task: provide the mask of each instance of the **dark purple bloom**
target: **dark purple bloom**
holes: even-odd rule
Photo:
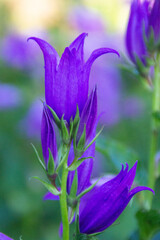
[[[156,40],[160,40],[160,2],[159,0],[155,0],[154,3],[154,4],[151,11],[149,19],[149,26],[153,28],[154,34]]]
[[[56,51],[53,47],[43,40],[36,38],[30,38],[37,42],[42,50],[44,55],[45,65],[45,93],[46,103],[55,111],[60,119],[64,113],[64,119],[69,122],[71,117],[74,118],[78,105],[81,116],[81,114],[88,97],[89,78],[91,67],[96,58],[97,58],[103,54],[110,53],[114,53],[118,54],[115,50],[107,48],[101,48],[93,51],[87,62],[84,62],[83,54],[83,50],[84,40],[87,35],[86,33],[83,33],[73,41],[69,47],[65,48],[64,52],[60,60]]]
[[[133,0],[131,6],[129,19],[127,28],[126,37],[126,44],[127,50],[131,60],[135,63],[136,61],[136,56],[142,60],[145,64],[145,57],[147,54],[147,50],[144,39],[144,35],[147,34],[148,28],[149,7],[149,5],[148,1],[141,2],[140,0]]]
[[[54,160],[56,164],[57,156],[57,148],[55,132],[54,127],[54,123],[52,118],[50,114],[50,111],[44,102],[44,104],[42,117],[41,128],[41,139],[42,149],[44,160],[47,166],[48,161],[49,157],[49,150],[47,149],[50,149],[54,159]]]
[[[10,109],[18,106],[21,105],[22,101],[23,101],[22,96],[22,92],[21,94],[20,88],[19,90],[16,86],[9,84],[1,84],[0,82],[0,110],[2,110],[10,108]]]
[[[4,234],[2,233],[0,233],[0,240],[14,240]]]
[[[82,197],[80,201],[80,206],[79,213],[80,217],[79,224],[81,233],[90,234],[100,232],[104,230],[110,226],[120,215],[126,207],[134,195],[139,192],[144,190],[148,190],[153,192],[153,190],[147,187],[141,186],[136,187],[131,190],[131,187],[135,177],[136,171],[137,161],[132,168],[128,172],[128,164],[126,164],[126,169],[122,165],[122,169],[118,175],[114,178],[107,182],[102,184],[101,186],[97,186],[89,192]]]

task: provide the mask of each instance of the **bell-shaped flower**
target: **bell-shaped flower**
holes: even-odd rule
[[[104,231],[107,228],[117,219],[126,207],[134,195],[139,192],[144,190],[148,190],[153,192],[153,190],[147,187],[143,186],[139,186],[131,189],[132,184],[134,180],[136,172],[137,162],[133,166],[129,171],[127,163],[125,170],[122,164],[122,169],[118,175],[112,179],[100,185],[95,186],[92,190],[83,196],[80,201],[79,214],[79,224],[80,232],[86,234],[92,234]]]
[[[0,240],[14,240],[4,234],[2,233],[0,233]]]
[[[149,19],[149,26],[153,28],[153,29],[155,40],[160,40],[160,2],[159,0],[155,0],[154,3],[154,4],[151,11]]]
[[[136,62],[136,57],[138,57],[144,64],[145,62],[145,57],[147,54],[147,48],[144,40],[144,36],[147,35],[148,27],[149,8],[149,4],[148,1],[141,2],[141,0],[133,0],[131,6],[128,24],[126,34],[126,47],[130,58],[135,64]]]
[[[46,102],[55,112],[60,119],[64,114],[64,119],[69,123],[71,117],[74,118],[77,110],[77,104],[79,109],[80,116],[87,100],[88,96],[89,78],[90,72],[92,65],[96,58],[97,58],[103,54],[110,53],[114,53],[118,54],[115,50],[108,48],[101,48],[93,51],[91,55],[88,60],[84,63],[83,51],[84,41],[87,34],[83,33],[75,39],[70,45],[70,46],[65,48],[64,52],[61,58],[59,58],[58,54],[54,48],[48,43],[43,40],[33,37],[29,39],[35,40],[40,47],[42,51],[44,56],[45,66],[45,94]]]
[[[41,139],[42,151],[45,163],[47,168],[48,161],[49,157],[49,148],[51,152],[56,166],[57,160],[57,148],[55,132],[54,128],[54,124],[53,120],[51,116],[50,110],[48,108],[44,102],[43,110],[41,126]]]

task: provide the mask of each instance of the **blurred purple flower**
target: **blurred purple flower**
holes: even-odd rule
[[[77,6],[73,8],[72,8],[69,14],[68,19],[69,23],[73,28],[78,29],[79,29],[80,32],[89,32],[93,31],[96,32],[100,32],[105,31],[105,25],[101,15],[97,12],[92,10],[92,12],[90,9],[83,6]]]
[[[0,240],[14,240],[4,234],[2,233],[0,233]]]
[[[22,98],[22,94],[20,90],[21,89],[19,89],[15,86],[8,84],[0,83],[0,110],[9,109],[20,106],[21,105],[23,100]]]
[[[156,40],[160,40],[160,2],[159,0],[155,0],[153,5],[152,8],[149,19],[149,26],[153,28],[154,34]]]
[[[34,100],[30,107],[28,112],[27,114],[24,118],[20,123],[20,127],[21,131],[27,135],[27,137],[31,138],[35,138],[39,139],[40,137],[41,122],[43,110],[43,106],[42,102],[38,99]]]
[[[92,190],[83,196],[80,201],[79,216],[80,216],[79,223],[81,233],[90,234],[97,233],[102,231],[109,227],[120,215],[124,210],[134,195],[139,192],[144,190],[148,190],[154,192],[153,190],[147,187],[141,186],[131,189],[132,184],[134,180],[136,172],[137,161],[134,166],[128,171],[128,164],[126,164],[126,169],[122,165],[122,169],[118,175],[114,178],[106,182],[99,186],[97,186]]]
[[[124,105],[124,111],[123,109],[125,117],[130,118],[134,118],[139,116],[143,114],[144,110],[144,104],[141,98],[140,100],[138,97],[130,97],[126,99]]]
[[[45,93],[46,103],[55,111],[60,119],[64,113],[64,119],[69,123],[71,117],[74,118],[78,105],[80,113],[81,114],[86,102],[88,97],[89,79],[90,72],[92,65],[96,58],[97,58],[103,54],[110,53],[114,53],[118,54],[115,50],[107,48],[101,48],[93,51],[86,63],[84,63],[83,55],[83,50],[84,40],[87,35],[86,33],[83,33],[78,37],[71,43],[69,47],[65,48],[64,52],[60,60],[56,51],[53,47],[43,40],[36,38],[29,38],[36,41],[40,47],[44,55],[45,65]]]
[[[136,61],[136,57],[139,57],[145,64],[145,57],[147,54],[147,49],[144,40],[144,34],[148,35],[147,34],[148,30],[149,7],[149,2],[146,0],[142,2],[140,1],[142,0],[133,0],[131,6],[128,24],[126,34],[126,45],[129,56],[131,60],[135,63]]]
[[[24,69],[31,68],[31,66],[35,65],[35,64],[37,57],[37,53],[38,53],[36,48],[33,48],[33,46],[29,44],[28,46],[27,44],[26,37],[17,33],[11,33],[7,35],[2,40],[0,48],[1,48],[0,53],[1,51],[1,59],[11,66],[20,69]]]

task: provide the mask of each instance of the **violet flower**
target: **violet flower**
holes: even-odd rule
[[[141,59],[142,62],[145,63],[145,57],[147,54],[147,48],[145,44],[144,38],[144,34],[146,34],[147,36],[148,26],[149,9],[149,5],[148,1],[141,2],[140,0],[133,0],[131,6],[129,18],[126,35],[126,45],[129,56],[131,60],[135,63],[136,63],[136,56]]]
[[[1,96],[0,105],[0,110],[12,109],[13,108],[20,106],[23,100],[21,90],[16,87],[16,86],[9,84],[0,83],[0,98]]]
[[[0,240],[14,240],[4,234],[2,233],[0,233]]]
[[[64,119],[69,123],[71,117],[74,118],[78,105],[81,116],[81,114],[88,97],[89,79],[90,72],[92,65],[96,58],[97,58],[103,54],[110,53],[114,53],[118,54],[115,50],[107,48],[101,48],[93,51],[87,62],[84,62],[83,54],[83,50],[84,40],[87,35],[86,33],[83,33],[73,41],[70,46],[65,48],[64,52],[60,60],[58,54],[53,47],[43,40],[34,37],[30,38],[36,41],[40,47],[42,51],[44,56],[45,66],[45,93],[46,103],[55,111],[60,119],[64,114]]]
[[[154,4],[151,11],[149,19],[149,26],[153,28],[153,29],[155,40],[160,40],[160,2],[159,0],[155,0],[154,3]]]
[[[136,171],[137,161],[132,168],[128,172],[128,164],[126,164],[126,169],[122,164],[122,169],[118,175],[114,178],[108,181],[100,186],[97,186],[89,192],[82,197],[80,201],[79,215],[80,217],[79,222],[80,232],[86,234],[92,234],[96,233],[101,232],[110,226],[120,215],[126,207],[134,195],[139,192],[144,190],[148,190],[154,192],[153,190],[149,188],[144,186],[140,186],[136,187],[131,190],[131,187],[135,177]]]

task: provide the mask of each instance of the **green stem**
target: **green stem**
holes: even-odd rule
[[[158,123],[156,118],[154,117],[152,117],[152,122],[151,137],[150,154],[148,170],[148,186],[154,190],[155,180],[155,157],[157,149],[158,133]],[[154,85],[152,109],[152,112],[155,113],[160,111],[160,70],[158,58],[157,57],[157,61],[155,65]],[[152,194],[148,193],[148,198],[149,208],[151,208],[153,196]]]
[[[67,198],[67,183],[68,171],[67,162],[68,158],[68,154],[67,154],[63,167],[62,174],[61,187],[61,191],[60,202],[61,212],[63,228],[63,240],[69,240],[69,224],[68,215]]]

